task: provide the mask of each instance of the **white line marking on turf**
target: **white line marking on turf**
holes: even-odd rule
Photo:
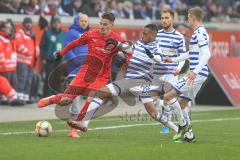
[[[101,130],[107,130],[112,129],[125,128],[134,127],[145,126],[149,126],[158,125],[161,123],[148,123],[146,124],[138,124],[122,125],[114,126],[100,127],[92,128],[88,129],[88,131]],[[237,118],[219,118],[215,119],[201,120],[194,120],[191,122],[195,123],[210,122],[216,122],[229,121],[240,120],[240,117],[235,117]],[[12,135],[29,134],[33,134],[36,132],[32,131],[26,131],[24,132],[6,132],[0,133],[0,135],[6,136],[8,135]],[[70,130],[55,130],[54,132],[56,133],[57,132],[66,132]]]

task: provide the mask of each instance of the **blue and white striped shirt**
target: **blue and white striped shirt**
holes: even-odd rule
[[[206,30],[203,26],[199,26],[194,32],[191,38],[189,46],[189,56],[190,66],[190,70],[193,71],[199,63],[199,60],[203,53],[200,52],[200,48],[205,47],[203,46],[209,45],[209,36]],[[199,73],[198,73],[199,75],[207,77],[208,75],[208,66],[207,63]]]
[[[162,29],[163,30],[159,30],[156,38],[158,45],[160,49],[161,55],[163,58],[166,57],[175,58],[186,52],[185,41],[184,36],[179,32],[175,30],[174,30],[171,32],[166,32]],[[153,69],[155,69],[155,74],[160,75],[173,74],[173,70],[178,67],[179,63],[177,62],[169,63],[165,63],[161,62],[156,65],[158,67]],[[183,66],[184,62],[183,62],[181,67],[180,68]]]
[[[144,79],[147,81],[151,81],[152,78],[153,80],[153,74],[152,76],[153,70],[153,63],[155,63],[154,61],[147,56],[144,48],[145,48],[149,49],[152,53],[161,55],[158,52],[157,42],[156,41],[146,44],[141,40],[138,40],[134,45],[134,52],[130,61],[128,65],[126,76],[126,79]]]

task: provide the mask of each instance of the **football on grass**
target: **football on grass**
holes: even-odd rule
[[[37,135],[41,137],[45,137],[49,136],[52,131],[52,125],[47,121],[39,121],[36,125],[35,131]]]

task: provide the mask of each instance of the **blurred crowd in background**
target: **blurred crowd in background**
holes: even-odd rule
[[[176,14],[176,21],[182,21],[186,20],[186,16],[188,8],[196,6],[199,6],[204,9],[206,14],[205,21],[214,22],[239,22],[240,14],[240,0],[0,0],[0,12],[3,13],[24,14],[37,15],[49,15],[68,16],[72,16],[76,15],[80,12],[84,13],[92,17],[99,17],[102,13],[106,11],[110,11],[115,14],[116,18],[135,19],[144,19],[148,20],[150,19],[154,20],[160,18],[160,11],[167,8],[174,9]]]

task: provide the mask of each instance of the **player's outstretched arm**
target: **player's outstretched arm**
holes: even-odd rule
[[[162,60],[161,56],[153,53],[148,49],[146,48],[144,48],[146,53],[148,57],[152,59],[156,62],[161,62]]]
[[[183,53],[179,56],[175,58],[171,58],[169,57],[163,58],[163,61],[166,63],[179,62],[184,61],[188,59],[189,59],[189,52],[184,52],[186,53]]]
[[[106,42],[105,49],[108,50],[113,51],[121,49],[120,50],[124,52],[122,53],[127,53],[132,54],[133,52],[133,50],[132,43],[128,41],[127,42],[123,42],[123,43],[116,40],[116,39],[115,39],[112,38],[108,39],[104,42]]]

